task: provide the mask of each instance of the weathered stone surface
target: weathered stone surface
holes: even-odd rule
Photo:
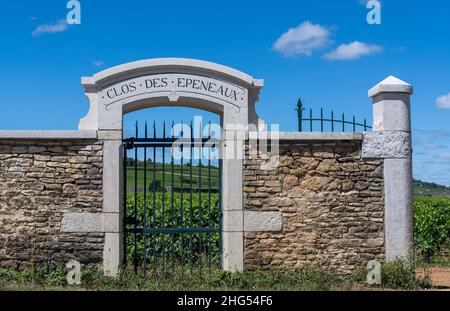
[[[264,212],[244,211],[244,230],[248,232],[269,232],[273,231],[277,232],[282,230],[282,216],[280,212]]]
[[[380,131],[378,132],[374,132],[364,133],[364,136],[362,148],[362,158],[368,158],[382,159],[389,158],[411,158],[411,150],[410,133],[401,131]]]
[[[64,213],[61,223],[61,232],[103,232],[103,217],[102,213]]]
[[[75,222],[76,218],[65,218],[62,224],[63,215],[102,215],[102,157],[103,143],[91,140],[69,141],[26,141],[0,140],[0,267],[19,268],[29,267],[33,261],[37,263],[47,261],[67,262],[72,259],[78,260],[83,264],[98,268],[102,265],[103,255],[104,233],[98,232],[60,232],[77,227],[92,227],[97,221]],[[86,163],[84,167],[75,168],[71,167],[72,163]],[[88,152],[80,155],[81,151]],[[85,179],[84,183],[78,182]],[[94,166],[94,162],[99,164]]]
[[[289,190],[298,185],[298,177],[294,175],[288,175],[288,176],[284,178],[283,183],[283,189],[285,190]]]
[[[358,267],[364,267],[371,259],[384,260],[384,240],[383,219],[384,215],[383,186],[383,160],[366,160],[361,158],[361,143],[357,141],[339,141],[323,144],[290,141],[285,144],[280,140],[280,162],[269,175],[262,168],[269,159],[249,157],[250,153],[257,154],[254,149],[251,153],[248,149],[244,165],[244,174],[253,178],[244,178],[244,201],[245,213],[251,212],[260,213],[268,212],[281,216],[282,228],[277,232],[267,232],[260,219],[261,225],[245,232],[244,253],[245,268],[282,269],[296,268],[318,264],[338,269],[343,272],[350,272]],[[272,188],[266,185],[267,180],[274,182]],[[258,222],[255,215],[254,224]],[[279,182],[282,187],[276,187]]]

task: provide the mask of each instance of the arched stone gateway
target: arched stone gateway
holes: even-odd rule
[[[79,123],[79,130],[98,130],[98,138],[104,140],[103,205],[103,219],[105,235],[104,262],[104,272],[109,275],[115,275],[119,270],[122,260],[122,232],[121,221],[123,211],[122,202],[123,177],[122,168],[122,145],[123,115],[136,110],[159,106],[183,106],[201,109],[219,114],[222,121],[223,137],[227,136],[226,130],[228,126],[246,128],[250,124],[256,127],[263,125],[255,111],[255,104],[258,100],[260,91],[263,86],[263,80],[258,80],[240,71],[213,63],[197,60],[173,58],[163,58],[138,61],[107,69],[91,77],[83,77],[82,81],[90,106],[89,112]],[[222,258],[223,268],[228,271],[238,271],[243,269],[243,241],[244,227],[243,204],[243,161],[240,156],[233,159],[223,159],[222,194],[223,223],[222,232],[223,245]]]
[[[245,269],[293,269],[318,263],[348,273],[367,264],[369,260],[390,261],[408,257],[412,244],[412,175],[410,99],[413,87],[391,75],[368,92],[373,101],[373,132],[312,132],[264,132],[264,125],[254,110],[263,82],[234,69],[203,61],[184,59],[155,59],[131,63],[112,68],[82,80],[90,106],[89,113],[80,122],[78,131],[0,131],[0,267],[22,268],[41,262],[80,260],[81,264],[103,269],[106,275],[116,275],[121,267],[123,254],[123,174],[123,115],[131,111],[158,106],[185,106],[203,109],[220,115],[222,124],[222,180],[221,197],[223,220],[221,228],[213,228],[222,235],[222,268],[233,272]],[[264,138],[271,139],[270,152],[266,154]],[[245,157],[241,154],[239,147],[244,145]],[[256,148],[254,136],[259,140]]]

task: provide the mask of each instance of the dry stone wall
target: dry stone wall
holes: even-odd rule
[[[61,221],[64,213],[102,213],[102,205],[103,143],[96,140],[46,141],[0,140],[0,267],[24,269],[33,263],[58,262],[64,263],[74,259],[92,267],[101,268],[103,256],[104,233],[61,233]]]
[[[376,259],[381,262],[384,258],[383,212],[384,208],[383,187],[383,160],[362,160],[361,155],[361,141],[307,142],[287,140],[280,142],[280,154],[279,163],[272,168],[264,168],[275,159],[264,156],[253,148],[248,147],[244,164],[244,207],[246,211],[265,211],[280,212],[282,216],[282,230],[277,232],[246,232],[244,242],[244,256],[245,268],[283,269],[317,265],[332,268],[345,272],[349,272],[366,264],[369,260]]]

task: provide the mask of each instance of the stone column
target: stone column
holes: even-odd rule
[[[104,142],[103,169],[103,231],[105,234],[105,240],[103,256],[103,264],[104,274],[108,276],[116,276],[120,270],[123,258],[123,230],[122,226],[123,212],[123,192],[122,188],[123,182],[123,157],[122,134],[122,130],[98,130],[98,139]]]
[[[413,223],[412,202],[413,196],[412,181],[411,123],[410,112],[410,97],[413,93],[413,87],[409,84],[394,77],[390,76],[367,92],[373,101],[373,133],[366,135],[363,147],[363,156],[384,159],[384,167],[385,223],[385,260],[389,262],[398,259],[407,259],[412,249],[413,239]]]
[[[235,272],[244,270],[244,234],[243,195],[243,145],[245,141],[247,125],[246,114],[247,110],[242,108],[239,114],[231,107],[225,109],[223,120],[223,130],[222,135],[223,139],[222,150],[222,246],[222,266],[225,271]]]

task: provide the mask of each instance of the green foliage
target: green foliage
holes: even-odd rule
[[[162,182],[159,180],[154,180],[156,181],[151,181],[148,186],[148,191],[161,191],[162,189]]]
[[[37,282],[33,283],[30,270],[22,272],[0,269],[0,289],[59,289],[63,288],[97,290],[170,290],[184,291],[189,290],[300,290],[350,290],[355,283],[351,276],[339,274],[335,271],[322,269],[318,267],[289,271],[250,271],[235,273],[225,272],[215,268],[211,273],[195,271],[191,273],[186,271],[182,273],[179,271],[169,277],[155,279],[151,278],[145,279],[140,274],[136,275],[128,269],[123,271],[117,278],[104,277],[101,272],[84,268],[82,270],[82,286],[69,286],[66,282],[62,282],[62,276],[55,278],[49,274],[41,277]]]
[[[188,228],[207,227],[220,229],[219,195],[213,192],[210,197],[205,193],[189,193],[180,193],[158,192],[147,193],[145,202],[143,193],[127,193],[127,217],[130,221],[126,228],[131,229],[135,228],[134,221],[137,228],[143,227],[164,228]],[[209,234],[205,233],[197,233],[191,234],[187,233],[165,234],[138,234],[127,234],[127,255],[128,261],[134,263],[134,256],[136,251],[138,266],[143,265],[145,250],[147,255],[147,263],[151,263],[155,268],[162,264],[162,260],[172,262],[172,258],[178,265],[182,262],[186,264],[195,264],[201,262],[205,263],[209,261],[216,265],[220,262],[220,233]],[[137,212],[135,216],[135,206]]]
[[[12,270],[0,268],[0,288],[4,288],[8,286],[19,286],[32,283],[32,274],[33,274],[31,269],[29,269],[21,271]]]
[[[36,286],[49,287],[63,287],[67,285],[67,275],[68,271],[62,263],[47,262],[38,264],[24,270],[16,270],[0,269],[0,287],[13,286],[23,287],[32,284]]]
[[[414,201],[414,235],[415,245],[427,261],[437,252],[438,252],[444,243],[450,239],[450,198],[444,197],[417,197]]]
[[[382,267],[381,274],[382,272],[382,283],[384,287],[396,289],[408,289],[410,290],[422,288],[429,288],[431,287],[429,278],[427,276],[423,278],[417,277],[415,271],[415,267],[414,263],[399,260],[391,263],[385,263]]]
[[[134,166],[135,164],[135,160],[132,158],[127,158],[126,161],[126,165],[127,167]]]
[[[43,279],[44,279],[46,284],[50,286],[63,286],[67,285],[67,270],[64,265],[54,265],[48,274],[44,275]]]
[[[424,195],[433,196],[445,196],[450,197],[450,187],[445,186],[434,183],[426,182],[419,180],[414,180],[413,187],[415,196],[426,196]]]
[[[0,269],[0,290],[9,289],[17,289],[21,290],[28,289],[62,289],[66,288],[75,289],[102,290],[154,290],[171,291],[202,290],[236,291],[247,290],[267,291],[272,290],[276,291],[283,290],[293,291],[312,290],[316,291],[345,290],[368,288],[365,282],[367,271],[363,269],[358,269],[351,275],[340,273],[334,270],[317,266],[287,271],[248,271],[233,273],[223,271],[219,269],[212,269],[209,274],[206,270],[202,272],[195,269],[191,272],[178,270],[163,277],[153,278],[149,276],[146,280],[140,273],[136,274],[130,269],[125,269],[116,278],[106,277],[99,271],[87,268],[82,268],[81,286],[68,286],[66,279],[67,272],[62,264],[51,264],[47,273],[48,265],[38,267],[34,273],[32,268],[22,271],[16,271],[4,269]],[[429,277],[417,278],[414,271],[414,264],[400,261],[382,265],[382,286],[375,288],[386,289],[396,289],[413,290],[421,288],[430,288]],[[32,274],[36,275],[34,280]]]

